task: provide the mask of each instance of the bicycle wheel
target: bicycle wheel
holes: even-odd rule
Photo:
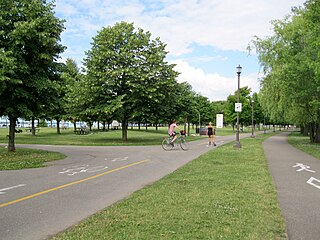
[[[162,142],[162,148],[167,151],[172,150],[173,146],[174,145],[170,144],[170,139],[166,138],[164,138]]]
[[[180,143],[180,147],[185,151],[189,149],[189,144],[185,138],[181,138]]]

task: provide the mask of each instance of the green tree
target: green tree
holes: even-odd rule
[[[251,97],[250,95],[251,89],[246,86],[242,88],[240,88],[240,103],[242,103],[242,111],[239,115],[239,124],[242,125],[247,125],[251,124],[251,117],[252,113],[251,102]],[[235,104],[237,101],[237,90],[234,95],[230,95],[228,96],[226,105],[225,114],[224,118],[226,123],[230,124],[234,127],[236,125],[237,119],[237,114],[235,111]]]
[[[166,103],[167,109],[166,119],[167,123],[171,123],[173,119],[176,119],[179,123],[183,122],[185,129],[188,128],[187,131],[189,135],[190,129],[190,125],[186,126],[186,124],[194,123],[194,119],[198,117],[199,111],[198,106],[196,100],[196,93],[192,90],[192,86],[187,82],[177,83],[174,89],[174,92],[170,94],[170,98],[168,98],[168,102]]]
[[[320,39],[319,35],[320,31],[320,2],[315,0],[310,0],[305,3],[304,8],[296,8],[283,20],[278,20],[273,22],[274,28],[274,35],[265,39],[255,38],[254,45],[258,53],[260,62],[264,69],[265,76],[262,80],[261,101],[260,101],[263,108],[272,121],[277,122],[293,122],[304,126],[308,126],[310,130],[310,138],[311,142],[320,142],[320,87],[320,76],[319,75],[320,63],[319,45]]]
[[[63,21],[54,16],[53,7],[53,3],[42,0],[0,0],[0,73],[1,71],[0,83],[3,88],[0,92],[0,115],[7,115],[10,119],[9,142],[8,151],[15,151],[14,137],[15,139],[15,123],[18,117],[24,117],[35,116],[41,113],[44,105],[51,101],[50,94],[56,89],[57,85],[55,80],[52,76],[56,70],[55,62],[64,49],[60,43],[60,34],[64,30]]]
[[[253,95],[254,107],[254,124],[257,124],[264,123],[264,113],[260,103],[259,95],[258,93],[254,93]]]
[[[93,97],[88,101],[97,106],[95,112],[105,112],[121,119],[122,127],[122,138],[123,142],[127,142],[127,125],[130,118],[141,109],[143,113],[149,113],[147,110],[156,105],[160,106],[165,98],[169,98],[169,94],[165,86],[174,84],[177,74],[173,69],[174,65],[168,64],[165,60],[167,53],[164,45],[159,38],[152,40],[150,32],[145,32],[141,29],[135,30],[133,23],[120,22],[111,27],[103,28],[93,40],[92,47],[86,54],[87,56],[83,64],[87,67],[87,92]],[[146,109],[141,107],[147,102]]]
[[[225,112],[227,101],[214,101],[211,103],[215,113],[218,114],[223,114]]]
[[[64,79],[65,85],[65,95],[64,97],[66,113],[64,117],[67,120],[69,120],[74,123],[74,130],[76,130],[76,123],[81,117],[81,112],[85,111],[85,107],[84,104],[86,100],[87,96],[86,91],[84,84],[86,83],[85,76],[81,74],[80,69],[79,69],[74,59],[68,58],[66,61],[61,77]]]

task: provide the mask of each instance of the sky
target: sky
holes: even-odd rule
[[[117,22],[125,21],[134,24],[136,29],[140,28],[151,33],[153,39],[159,37],[161,41],[167,45],[167,61],[176,65],[175,70],[179,72],[178,82],[188,82],[196,93],[203,95],[212,101],[225,100],[237,90],[238,82],[236,68],[239,64],[243,67],[240,79],[240,87],[248,86],[254,92],[259,92],[260,86],[259,80],[262,76],[260,64],[255,52],[248,52],[247,47],[255,36],[262,38],[272,35],[272,20],[282,19],[291,12],[291,7],[303,6],[304,0],[56,0],[55,5],[56,16],[66,20],[65,25],[66,29],[61,36],[61,42],[68,48],[62,55],[62,61],[71,58],[75,60],[80,68],[85,57],[85,52],[91,49],[92,38],[104,27],[112,26]]]

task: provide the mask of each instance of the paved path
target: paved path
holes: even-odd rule
[[[91,147],[35,145],[23,145],[27,147],[59,151],[69,156],[64,160],[52,162],[45,168],[14,171],[0,171],[0,240],[39,239],[44,239],[51,235],[63,230],[102,209],[128,196],[133,192],[159,179],[209,150],[206,146],[207,139],[192,142],[190,151],[185,152],[178,148],[170,152],[164,152],[160,146],[138,147]],[[290,146],[286,141],[287,133],[282,133],[265,141],[263,145],[270,169],[275,182],[281,209],[287,223],[289,240],[320,240],[320,161]],[[235,140],[233,135],[224,137],[216,137],[218,146]],[[242,134],[241,138],[251,135]]]
[[[48,167],[42,168],[0,172],[0,240],[29,240],[45,239],[49,236],[57,233],[75,224],[89,216],[122,199],[139,189],[154,182],[211,149],[206,147],[207,137],[199,141],[191,142],[189,151],[182,151],[180,147],[167,152],[163,150],[161,146],[121,147],[56,146],[50,145],[23,145],[23,147],[35,148],[61,152],[67,155],[66,159],[49,163]],[[217,146],[234,140],[235,136],[216,137]],[[250,136],[244,133],[241,137]]]
[[[283,215],[286,221],[289,240],[320,240],[320,160],[317,159],[293,147],[287,143],[287,135],[290,133],[282,133],[266,140],[263,144],[264,151],[269,164],[269,168],[275,182],[278,198]]]

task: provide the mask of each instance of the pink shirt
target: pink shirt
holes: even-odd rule
[[[176,127],[178,126],[174,123],[172,123],[169,128],[168,134],[171,135],[173,133],[174,133],[175,126]]]

